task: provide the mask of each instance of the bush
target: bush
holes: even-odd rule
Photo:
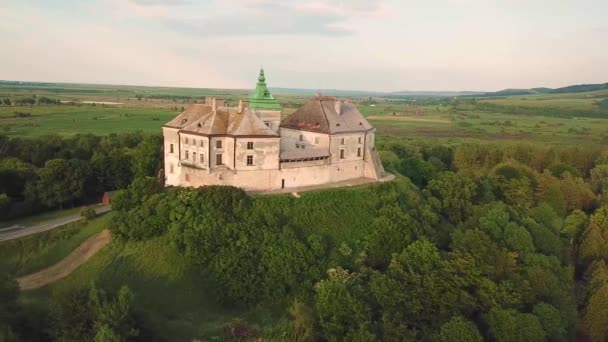
[[[97,215],[96,210],[91,207],[86,207],[81,210],[80,215],[86,219],[88,221],[94,219]]]

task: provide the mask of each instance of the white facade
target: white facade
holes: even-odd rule
[[[333,183],[362,177],[376,179],[383,177],[384,171],[375,150],[374,141],[375,129],[368,124],[360,129],[336,133],[328,132],[320,132],[284,127],[280,120],[280,111],[266,110],[222,109],[214,106],[206,113],[207,108],[200,108],[202,120],[186,111],[163,127],[165,184],[169,186],[198,187],[208,185],[229,185],[243,188],[247,190],[272,190]],[[217,120],[214,110],[226,110],[228,114],[224,114],[223,118],[227,118],[226,130],[207,131],[203,133],[192,131],[192,127],[198,128],[208,124],[208,120]],[[231,122],[244,124],[246,118],[248,125],[262,125],[270,129],[256,128],[255,135],[248,131],[243,131],[244,127],[232,127]],[[184,127],[171,126],[177,123],[184,123]],[[242,118],[238,115],[248,115],[252,117]]]

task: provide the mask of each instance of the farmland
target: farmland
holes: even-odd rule
[[[387,135],[448,140],[523,140],[542,143],[599,143],[608,136],[608,110],[603,107],[608,101],[608,90],[599,90],[594,92],[533,95],[478,99],[416,96],[364,96],[357,94],[344,97],[356,103],[363,114],[369,117],[371,123],[377,127],[380,137]],[[248,94],[243,90],[227,90],[118,86],[67,85],[63,88],[55,84],[31,86],[0,86],[0,100],[9,99],[13,105],[0,106],[0,133],[9,136],[37,136],[49,134],[72,135],[80,133],[107,134],[140,131],[148,133],[160,133],[160,127],[189,105],[207,96],[222,96],[233,105]],[[276,96],[283,105],[285,115],[293,112],[310,95],[278,92]],[[25,98],[51,98],[64,104],[14,105],[16,101]]]

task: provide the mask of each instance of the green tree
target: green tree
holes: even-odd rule
[[[438,199],[441,206],[440,211],[447,217],[450,222],[456,224],[461,222],[471,214],[472,208],[471,199],[475,193],[476,187],[474,183],[467,178],[458,174],[451,172],[442,172],[430,181],[426,189],[430,195]]]
[[[73,159],[68,160],[64,159],[53,159],[46,162],[44,167],[37,170],[38,178],[37,189],[41,202],[50,207],[58,206],[61,207],[66,203],[74,200],[83,196],[85,192],[85,185],[89,172],[87,164],[81,160]]]
[[[465,319],[460,316],[454,316],[449,321],[442,325],[437,335],[433,340],[437,342],[482,342],[483,339],[478,329],[474,323]]]
[[[545,303],[541,303],[534,306],[533,313],[539,320],[542,326],[548,337],[552,340],[567,340],[566,330],[562,321],[560,311],[553,306]]]
[[[157,177],[162,164],[162,147],[163,145],[162,136],[150,135],[144,138],[142,142],[138,144],[136,148],[132,152],[132,157],[133,169],[135,176],[142,177],[148,176],[149,177]]]
[[[540,342],[545,341],[546,334],[539,320],[535,315],[524,313],[520,313],[512,309],[505,309],[495,308],[490,311],[487,318],[487,322],[491,336],[498,342],[519,342],[523,341],[532,342]]]
[[[460,287],[465,284],[456,274],[450,263],[442,259],[436,246],[425,240],[419,240],[409,245],[400,254],[395,255],[386,273],[382,274],[375,273],[370,282],[371,293],[379,305],[387,320],[391,322],[407,322],[407,326],[416,330],[426,330],[423,334],[431,334],[430,329],[437,329],[439,324],[467,308],[471,305],[471,297]]]
[[[608,339],[608,282],[606,282],[593,293],[590,297],[584,312],[583,321],[589,336],[591,337],[592,341],[602,342]]]
[[[326,337],[330,340],[337,340],[344,336],[350,331],[355,330],[361,324],[369,321],[369,314],[365,304],[361,297],[361,291],[357,290],[358,284],[357,275],[339,268],[328,270],[328,279],[323,280],[315,286],[316,291],[315,296],[315,309],[321,327]]]
[[[112,330],[112,328],[107,325],[103,324],[98,328],[96,333],[94,337],[94,342],[120,342],[124,341],[121,337]]]
[[[588,225],[583,234],[579,250],[579,257],[583,263],[589,263],[596,259],[601,259],[608,260],[608,205],[599,208],[591,217]]]
[[[565,236],[574,241],[578,241],[578,240],[584,229],[587,224],[588,217],[583,211],[579,210],[574,210],[566,219],[562,228],[561,231]]]

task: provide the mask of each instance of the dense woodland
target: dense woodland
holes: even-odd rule
[[[161,165],[161,153],[159,148],[162,144],[162,137],[155,135],[145,135],[140,133],[104,136],[86,135],[78,135],[66,138],[54,135],[42,136],[38,138],[10,138],[0,135],[0,219],[9,219],[32,214],[50,209],[67,207],[99,201],[103,192],[124,188],[130,184],[134,177],[157,176]]]
[[[595,146],[552,147],[520,143],[498,144],[461,143],[452,145],[386,138],[377,144],[386,169],[398,175],[396,181],[343,190],[328,190],[303,197],[250,195],[237,188],[213,186],[199,189],[162,189],[157,179],[161,143],[157,137],[125,136],[28,139],[2,139],[2,188],[7,216],[19,215],[21,203],[34,203],[35,208],[66,206],[108,189],[127,187],[114,197],[111,230],[116,241],[127,244],[165,236],[199,276],[211,279],[217,299],[227,306],[241,308],[276,306],[287,323],[269,330],[238,318],[225,323],[223,340],[246,341],[261,337],[270,340],[321,341],[569,341],[577,336],[599,342],[608,339],[608,185],[608,150]],[[105,288],[103,284],[93,284],[78,291],[54,291],[48,308],[32,314],[19,303],[17,286],[10,275],[4,275],[0,287],[0,336],[7,340],[111,341],[156,340],[146,313],[132,309],[138,295],[126,287]],[[81,184],[77,189],[63,189],[63,185]]]

